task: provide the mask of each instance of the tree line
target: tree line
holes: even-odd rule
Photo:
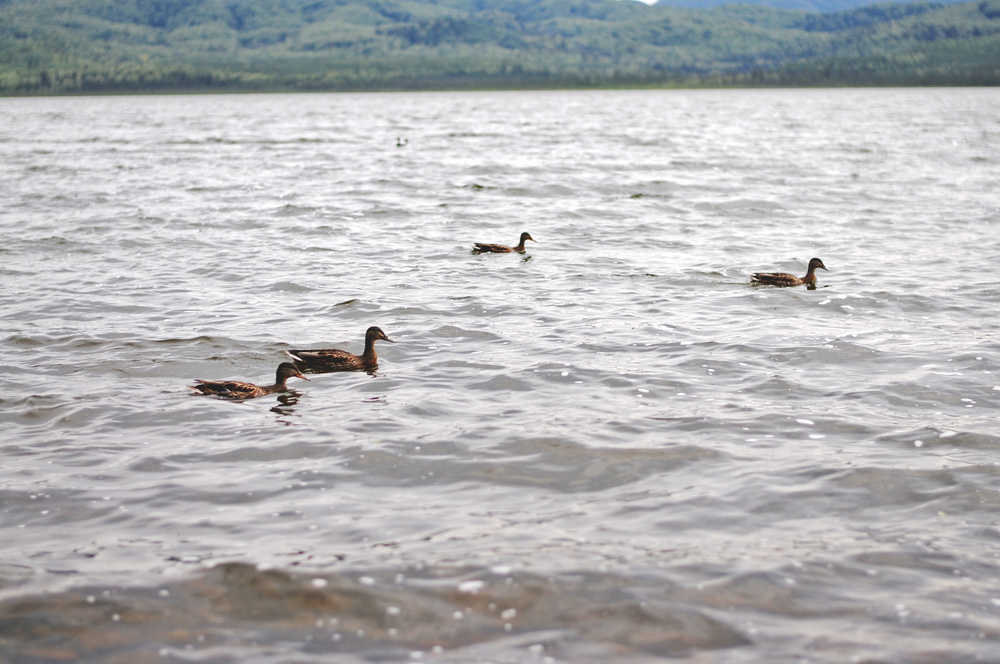
[[[944,5],[936,2],[875,6],[824,14],[739,6],[710,10],[660,8],[614,0],[543,0],[536,2],[473,0],[443,4],[424,0],[361,2],[350,0],[155,0],[145,3],[104,0],[9,0],[0,3],[0,94],[38,94],[110,92],[423,89],[475,87],[797,85],[1000,85],[1000,0]]]

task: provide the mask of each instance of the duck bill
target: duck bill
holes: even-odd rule
[[[300,372],[296,374],[295,375],[295,376],[301,379],[311,382],[309,378],[308,378]]]

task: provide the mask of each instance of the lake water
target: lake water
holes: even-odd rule
[[[0,659],[13,662],[654,662],[948,662],[1000,661],[1000,277],[1000,89],[614,91],[0,99],[0,274],[0,451]],[[238,403],[189,394],[194,378],[270,381],[287,348],[338,347],[360,352],[369,325],[379,325],[396,343],[379,343],[379,372],[314,375],[287,394]],[[750,287],[752,271],[802,272],[812,255],[824,259],[817,290]],[[472,242],[515,243],[522,230],[534,235],[526,255],[472,255]]]

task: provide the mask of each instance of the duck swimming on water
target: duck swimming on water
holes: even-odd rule
[[[288,390],[286,383],[288,378],[296,377],[308,380],[294,365],[288,362],[284,362],[279,365],[276,371],[275,384],[263,386],[241,381],[216,381],[196,380],[196,384],[188,388],[202,395],[210,395],[239,400],[253,398],[279,392],[284,392]]]
[[[473,254],[487,253],[509,253],[514,252],[521,253],[525,253],[525,242],[528,240],[535,241],[528,232],[521,232],[519,243],[516,247],[510,247],[505,245],[482,243],[474,243]]]
[[[344,371],[361,371],[374,372],[378,367],[378,360],[375,349],[375,343],[378,339],[394,343],[378,326],[372,326],[367,329],[365,337],[365,346],[362,355],[355,355],[347,351],[338,349],[318,349],[306,350],[294,349],[285,351],[294,362],[295,367],[306,373],[320,373]]]
[[[815,272],[817,268],[829,271],[828,270],[821,259],[815,257],[810,259],[806,275],[802,277],[798,277],[792,274],[786,273],[755,273],[751,275],[751,285],[769,285],[781,287],[788,287],[797,286],[805,284],[810,289],[816,289],[816,279]]]

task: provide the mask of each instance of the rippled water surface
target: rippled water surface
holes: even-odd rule
[[[666,656],[693,662],[1000,662],[1000,336],[996,329],[1000,294],[1000,90],[899,89],[892,90],[560,92],[124,97],[0,100],[0,230],[0,419],[0,658],[6,661],[251,662],[327,661],[652,662]],[[359,352],[369,325],[379,325],[396,343],[379,343],[379,372],[315,375],[286,394],[239,403],[188,394],[193,378],[270,381],[287,348],[337,347]],[[817,290],[750,287],[751,271],[801,272],[812,255],[826,261]],[[525,229],[536,238],[526,255],[471,255],[473,241],[513,243]]]

